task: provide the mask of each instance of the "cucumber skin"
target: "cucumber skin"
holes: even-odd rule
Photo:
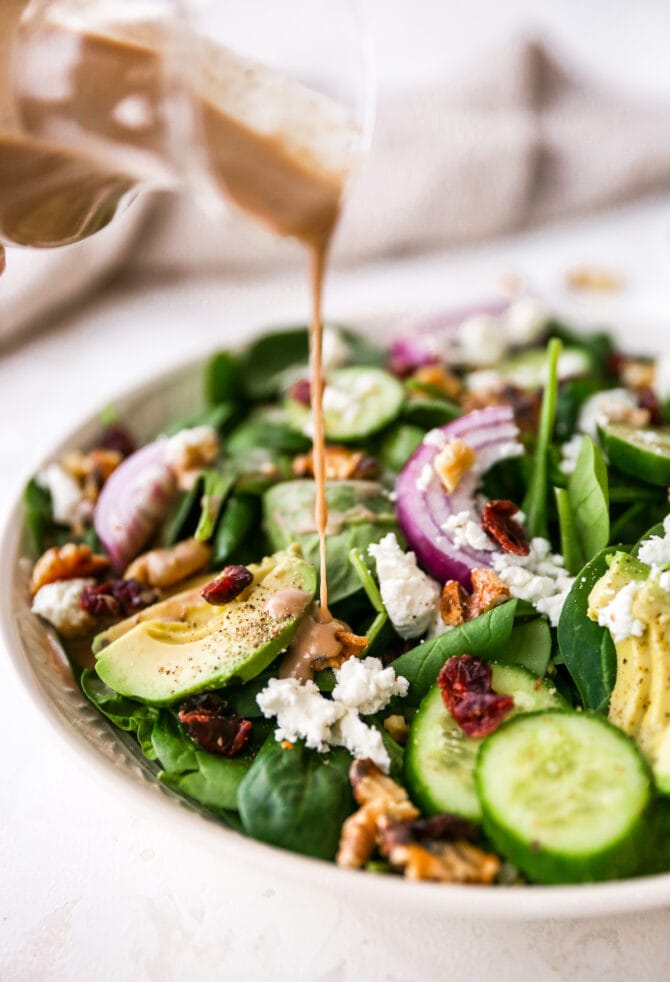
[[[597,854],[589,856],[566,856],[527,842],[497,822],[490,813],[481,774],[481,767],[491,742],[498,734],[522,720],[566,713],[560,710],[545,710],[515,717],[505,722],[492,734],[483,740],[478,752],[475,774],[475,782],[482,809],[482,823],[484,832],[496,851],[534,882],[550,885],[562,885],[620,879],[633,875],[639,867],[649,836],[649,818],[653,801],[653,779],[650,769],[633,741],[598,713],[588,711],[580,712],[578,716],[592,719],[614,732],[637,757],[640,770],[647,776],[648,792],[646,805],[623,832],[618,840]]]
[[[629,475],[654,486],[667,487],[670,483],[670,459],[660,455],[656,455],[651,451],[628,441],[623,437],[603,426],[598,429],[600,440],[612,466]]]
[[[414,765],[415,748],[419,745],[417,729],[413,722],[407,743],[404,759],[404,781],[410,792],[412,798],[424,814],[431,816],[447,812],[457,815],[477,824],[482,823],[482,815],[474,782],[474,768],[473,771],[473,793],[474,805],[472,809],[455,806],[451,801],[447,809],[444,801],[435,796],[430,784],[421,775],[421,770]],[[520,666],[498,665],[492,661],[492,669],[499,668],[505,673],[533,683],[537,681],[531,672]],[[450,715],[442,702],[441,693],[438,699],[436,684],[424,696],[417,714],[417,718],[423,709],[430,711],[433,699],[443,708],[445,714]],[[553,697],[555,710],[568,709],[568,705],[557,692]],[[515,690],[509,685],[497,686],[494,678],[493,686],[495,690],[505,694],[514,694]],[[530,715],[522,710],[512,710],[514,719],[517,715]],[[463,734],[468,747],[473,739]],[[548,684],[543,680],[543,687]],[[456,723],[454,728],[459,729]]]

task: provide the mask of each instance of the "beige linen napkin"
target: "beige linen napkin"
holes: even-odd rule
[[[670,187],[670,107],[635,103],[596,85],[566,67],[539,41],[518,41],[485,58],[464,78],[424,90],[382,95],[372,149],[352,187],[335,248],[335,261],[344,264],[478,241],[537,224],[587,212]],[[52,255],[8,255],[8,271],[0,281],[0,340],[43,318],[55,303],[70,300],[125,260],[126,266],[141,275],[180,271],[188,275],[236,275],[267,270],[272,265],[296,257],[299,250],[269,237],[234,214],[213,222],[186,197],[164,199],[137,246],[132,249],[133,236],[115,225],[92,240]],[[136,203],[126,221],[140,220]]]

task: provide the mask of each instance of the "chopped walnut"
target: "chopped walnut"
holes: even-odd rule
[[[344,630],[339,630],[335,632],[335,638],[341,645],[341,650],[337,655],[331,656],[316,657],[310,663],[310,667],[315,671],[321,670],[327,668],[339,668],[346,661],[350,658],[360,656],[368,646],[368,638],[364,636],[359,636],[350,631]]]
[[[440,612],[443,622],[449,626],[456,626],[471,620],[510,598],[510,589],[494,571],[484,568],[477,568],[471,571],[472,592],[470,596],[457,581],[448,581],[443,588],[440,603]]]
[[[460,483],[465,473],[472,469],[476,461],[476,453],[468,444],[458,438],[453,438],[446,445],[434,458],[434,469],[446,490],[450,493],[454,492]]]
[[[129,565],[124,574],[124,580],[133,579],[150,586],[158,588],[168,588],[205,568],[209,563],[211,556],[210,547],[196,539],[192,538],[178,543],[171,548],[155,549],[140,555]]]
[[[79,484],[84,499],[93,504],[97,501],[101,488],[113,472],[123,460],[122,454],[115,450],[99,448],[86,453],[79,451],[68,451],[60,459],[59,463],[68,474]]]
[[[61,547],[55,547],[48,550],[38,559],[33,568],[30,584],[30,590],[33,597],[44,585],[58,581],[95,576],[110,568],[110,561],[106,556],[94,554],[90,546],[81,544],[69,543]]]
[[[385,718],[383,722],[384,728],[394,741],[402,745],[406,743],[409,732],[409,726],[404,717],[398,714],[394,714]]]
[[[478,568],[471,571],[472,592],[467,603],[467,615],[466,620],[471,620],[483,613],[487,612],[497,605],[510,599],[511,594],[508,586],[494,571],[484,568]]]
[[[373,479],[379,476],[380,470],[378,461],[374,458],[369,456],[362,451],[335,445],[330,445],[325,447],[325,475],[327,480]],[[314,477],[313,452],[306,454],[297,456],[293,461],[292,468],[294,475],[301,477]]]
[[[622,356],[618,365],[618,375],[623,385],[627,388],[634,390],[645,389],[654,389],[655,377],[655,366],[653,362],[626,356]]]
[[[620,272],[602,267],[584,265],[572,269],[567,272],[565,278],[568,289],[575,291],[608,292],[619,292],[625,287],[625,278]]]
[[[346,868],[361,868],[373,853],[378,843],[378,836],[383,819],[394,819],[398,821],[409,821],[418,817],[419,812],[409,799],[406,790],[386,775],[369,759],[356,759],[348,772],[355,798],[361,807],[344,822],[336,863]]]
[[[387,856],[392,866],[403,870],[406,879],[416,881],[428,881],[452,883],[489,884],[493,882],[501,866],[501,860],[496,856],[486,852],[464,841],[432,844],[430,848],[414,843],[395,846]]]
[[[216,431],[212,426],[203,425],[183,430],[171,437],[168,443],[166,454],[166,460],[174,474],[180,490],[191,490],[202,470],[214,462],[218,457],[220,448],[219,439]]]
[[[420,366],[411,375],[410,380],[435,388],[449,399],[454,400],[458,398],[462,390],[461,380],[445,366],[437,364]]]
[[[444,585],[440,600],[440,611],[441,617],[444,623],[449,626],[456,626],[461,624],[467,619],[467,609],[468,595],[464,589],[458,581],[449,581]]]

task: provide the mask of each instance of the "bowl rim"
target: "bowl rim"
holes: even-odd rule
[[[592,884],[556,886],[481,886],[407,882],[402,877],[382,876],[340,869],[333,863],[311,858],[254,840],[196,811],[184,800],[170,793],[159,797],[150,783],[123,769],[113,767],[89,741],[83,739],[72,720],[66,720],[54,707],[30,664],[25,644],[19,633],[9,587],[0,592],[0,634],[15,676],[27,697],[65,747],[72,749],[77,760],[98,780],[118,791],[122,787],[141,808],[150,810],[155,819],[159,808],[161,820],[204,841],[215,856],[235,855],[240,860],[268,873],[302,883],[318,883],[339,894],[354,894],[364,902],[386,903],[398,908],[444,914],[456,917],[506,921],[560,918],[585,918],[670,907],[670,873]],[[141,383],[119,389],[112,400],[114,404],[138,403],[198,371],[218,346],[179,365],[166,370]],[[22,486],[14,496],[0,539],[0,573],[3,583],[13,584],[23,526]],[[94,425],[99,415],[93,411],[73,427],[68,428],[46,456],[39,460],[29,473],[34,474],[44,462],[65,447],[76,443],[80,433]]]

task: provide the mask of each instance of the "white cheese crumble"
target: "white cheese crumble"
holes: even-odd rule
[[[495,551],[498,546],[486,535],[481,526],[481,521],[475,513],[467,510],[450,515],[442,526],[443,530],[449,534],[457,548],[468,548],[480,551]]]
[[[501,319],[488,314],[478,314],[466,318],[461,324],[458,330],[458,340],[460,351],[460,359],[467,364],[482,365],[492,365],[501,360],[506,354],[508,345],[506,334]]]
[[[630,410],[638,408],[637,397],[631,392],[624,388],[616,388],[594,394],[583,404],[578,418],[577,429],[593,438],[597,438],[597,428],[610,422],[625,419]]]
[[[563,556],[551,553],[550,543],[545,538],[535,537],[530,541],[530,553],[526,556],[520,556],[500,551],[492,553],[492,567],[509,588],[512,596],[528,601],[541,613],[548,617],[552,626],[556,626],[565,600],[574,580],[563,567]]]
[[[434,471],[432,465],[427,463],[423,466],[419,475],[415,483],[416,489],[421,492],[425,492],[428,488],[434,476]]]
[[[492,369],[482,369],[468,373],[466,380],[466,386],[468,390],[476,392],[483,392],[496,391],[504,386],[505,380],[499,372]]]
[[[397,633],[404,639],[417,637],[425,632],[439,607],[440,585],[418,567],[414,552],[403,552],[394,533],[388,533],[379,543],[370,545],[368,551],[375,560],[381,595],[389,617]]]
[[[324,375],[344,366],[350,361],[352,353],[351,347],[344,337],[341,331],[332,325],[324,325],[322,339],[322,368]]]
[[[609,629],[614,642],[618,643],[632,637],[642,637],[646,628],[645,623],[633,615],[633,605],[640,583],[635,581],[627,584],[618,591],[611,602],[598,611],[598,624]]]
[[[512,346],[519,346],[531,344],[536,341],[542,336],[547,320],[547,312],[540,302],[528,295],[519,299],[510,304],[502,319],[505,327],[508,341]]]
[[[670,564],[670,513],[663,521],[664,536],[652,536],[643,542],[638,551],[638,558],[643,562],[650,566],[652,570],[652,575],[656,575],[660,572],[660,568]]]
[[[563,473],[567,475],[574,473],[578,456],[581,450],[584,438],[584,434],[576,433],[566,442],[561,447],[561,457],[560,468]]]
[[[202,469],[216,460],[220,449],[219,438],[216,430],[208,424],[181,430],[167,440],[164,461],[177,477],[180,488],[187,490],[193,486],[198,474]],[[156,481],[162,482],[163,478],[159,464],[152,469],[154,473],[148,471],[144,483]]]
[[[392,667],[384,669],[381,662],[374,658],[359,659],[351,658],[335,671],[336,684],[332,699],[322,695],[313,680],[303,683],[294,678],[270,679],[267,686],[257,695],[257,702],[265,718],[276,717],[275,740],[304,741],[306,746],[322,753],[332,747],[343,746],[356,758],[368,757],[387,773],[390,767],[390,759],[379,731],[365,723],[359,714],[367,715],[383,709],[394,695],[406,696],[409,683],[404,678],[396,676]]]
[[[385,668],[379,659],[371,657],[363,659],[353,657],[345,661],[341,667],[335,671],[337,682],[332,694],[334,699],[365,715],[378,712],[385,708],[393,696],[406,696],[409,684],[405,678],[397,677],[392,667]]]
[[[91,578],[74,578],[46,584],[40,588],[33,600],[31,611],[51,623],[57,631],[67,637],[71,637],[86,633],[94,627],[94,619],[81,608],[79,601],[84,588],[95,585],[96,581]]]
[[[446,445],[447,437],[443,430],[436,428],[428,431],[425,435],[422,441],[424,445],[432,446],[441,449]]]
[[[658,581],[660,588],[665,591],[670,591],[670,571],[667,570],[662,572],[659,576]]]
[[[74,478],[58,463],[51,463],[41,470],[36,477],[36,482],[50,493],[51,498],[53,518],[57,523],[72,526],[77,524],[91,515],[91,504],[84,499],[80,486]]]
[[[670,399],[670,355],[666,354],[659,357],[655,362],[654,379],[654,389],[657,396],[662,402]]]

